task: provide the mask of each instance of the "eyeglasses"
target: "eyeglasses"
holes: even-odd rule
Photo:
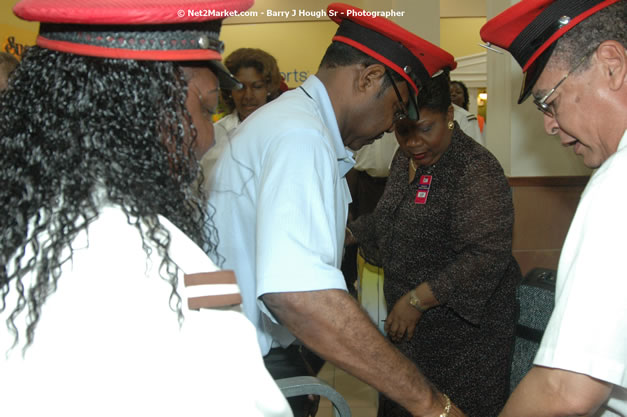
[[[401,110],[397,110],[394,115],[393,122],[395,124],[409,117],[409,114],[403,101],[399,91],[390,73],[386,70],[385,72],[391,83],[397,96],[397,99],[401,107]]]
[[[552,103],[548,104],[547,105],[546,101],[566,79],[587,59],[587,56],[584,56],[573,69],[568,72],[557,84],[542,97],[539,99],[535,97],[533,101],[534,103],[540,111],[549,117],[554,117],[554,112],[552,107]]]
[[[204,119],[210,122],[213,122],[213,117],[217,112],[217,108],[208,106],[203,98],[199,88],[193,84],[193,87],[196,91],[201,109]],[[214,91],[210,91],[209,94],[210,94]]]

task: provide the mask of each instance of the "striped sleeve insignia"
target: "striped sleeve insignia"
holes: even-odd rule
[[[467,116],[467,120],[470,121],[477,120],[477,117],[473,114]]]
[[[238,289],[235,275],[232,270],[222,270],[213,272],[190,274],[184,274],[184,284],[191,294],[188,298],[188,308],[191,310],[198,310],[202,308],[216,308],[242,304],[242,299]],[[221,285],[222,287],[229,284],[233,286],[236,292],[223,293],[224,291],[216,292],[216,286]]]

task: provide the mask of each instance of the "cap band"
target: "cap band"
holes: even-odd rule
[[[524,69],[534,54],[561,28],[567,24],[573,19],[589,10],[596,5],[606,0],[558,0],[551,4],[522,30],[518,36],[513,41],[508,49],[520,65]],[[568,17],[569,21],[563,22],[559,21],[563,17]]]
[[[402,44],[392,40],[378,32],[369,29],[353,22],[345,18],[340,25],[333,39],[350,45],[376,59],[403,77],[412,87],[417,94],[419,86],[430,78],[427,71],[419,59]]]
[[[211,21],[198,24],[174,25],[116,26],[61,24],[41,23],[37,45],[45,48],[84,55],[128,59],[164,60],[195,59],[220,59],[224,48],[223,42],[218,39],[221,21]]]
[[[528,98],[531,93],[532,88],[539,78],[545,66],[549,60],[557,43],[553,43],[545,49],[543,53],[533,60],[528,66],[527,70],[523,72],[523,79],[521,84],[521,88],[518,101],[519,105]]]

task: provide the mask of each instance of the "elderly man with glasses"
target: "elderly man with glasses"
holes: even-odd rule
[[[536,106],[543,112],[545,129],[550,134],[559,136],[563,146],[572,148],[586,166],[596,169],[583,193],[563,248],[558,269],[555,308],[534,361],[535,365],[512,394],[500,416],[627,416],[627,265],[624,260],[627,231],[627,43],[625,26],[627,4],[624,0],[586,1],[558,0],[523,0],[488,22],[481,30],[483,40],[508,50],[524,69],[525,79],[519,103],[532,94]]]

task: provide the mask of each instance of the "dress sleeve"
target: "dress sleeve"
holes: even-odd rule
[[[458,186],[451,197],[451,225],[449,238],[455,259],[439,273],[428,280],[436,298],[470,322],[478,323],[491,296],[503,280],[514,279],[510,269],[514,261],[512,254],[512,238],[514,214],[510,187],[500,165],[492,155],[484,152],[478,154],[478,158],[459,171]]]

